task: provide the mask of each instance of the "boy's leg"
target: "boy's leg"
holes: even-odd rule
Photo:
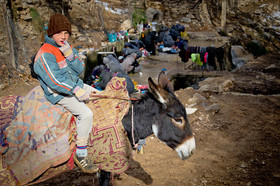
[[[76,97],[74,96],[67,96],[69,97],[65,97],[57,103],[63,106],[68,110],[75,116],[77,116],[77,138],[76,142],[77,148],[75,157],[75,161],[84,172],[93,173],[97,171],[98,167],[91,162],[87,157],[87,145],[89,134],[92,129],[93,118],[93,114],[91,110],[87,107],[85,103],[83,102],[78,101]]]
[[[90,132],[92,128],[93,119],[93,115],[92,111],[88,108],[84,102],[79,102],[75,96],[67,96],[58,102],[58,104],[63,106],[68,110],[75,116],[77,117],[77,135],[81,138],[88,138]],[[86,145],[86,142],[85,144],[82,145]]]

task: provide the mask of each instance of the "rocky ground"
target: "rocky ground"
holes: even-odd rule
[[[183,104],[187,107],[191,107],[197,109],[195,113],[188,115],[190,123],[195,134],[197,146],[196,153],[189,159],[184,161],[177,157],[176,153],[170,149],[156,138],[152,136],[147,139],[147,143],[144,155],[134,154],[130,167],[124,174],[114,176],[114,185],[249,185],[278,185],[280,181],[280,163],[279,159],[280,123],[280,75],[279,53],[275,54],[270,54],[253,60],[234,72],[230,72],[222,77],[212,78],[206,80],[200,83],[200,90],[195,90],[191,88],[179,89],[176,93]],[[96,181],[94,176],[82,173],[77,167],[76,169],[37,185],[95,185],[94,180]],[[8,87],[1,91],[0,95],[16,94],[23,95],[39,83],[25,76],[13,86]],[[208,85],[208,89],[202,89],[203,85]]]

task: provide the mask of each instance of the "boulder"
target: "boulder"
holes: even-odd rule
[[[218,93],[219,91],[218,85],[217,84],[215,85],[205,84],[207,85],[202,85],[199,89],[199,91],[204,92],[211,92]]]
[[[121,24],[120,29],[122,31],[126,31],[131,28],[133,27],[131,21],[128,19],[126,20]]]
[[[203,102],[207,99],[205,97],[198,93],[195,93],[192,98],[189,99],[188,102],[189,105],[193,105],[198,104],[196,105],[200,104],[205,103]]]
[[[254,58],[252,54],[248,53],[241,45],[233,45],[231,49],[232,61],[232,63],[236,66],[234,67],[239,68]]]
[[[215,103],[205,108],[206,111],[209,111],[213,113],[218,113],[220,111],[220,107],[218,103]]]
[[[146,10],[146,16],[147,20],[149,20],[151,22],[162,22],[163,18],[163,13],[159,10],[154,9],[150,7]]]
[[[234,78],[232,77],[214,77],[216,78],[210,77],[212,78],[208,78],[203,81],[199,82],[199,91],[204,92],[209,92],[220,93],[226,91],[227,91],[233,86],[233,82]]]

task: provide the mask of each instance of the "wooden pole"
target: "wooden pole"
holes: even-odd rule
[[[225,30],[226,24],[226,12],[227,2],[226,1],[228,0],[222,0],[222,4],[221,19],[221,24],[222,30]]]

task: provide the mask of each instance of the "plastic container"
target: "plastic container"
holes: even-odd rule
[[[117,36],[115,32],[114,34],[108,34],[109,41],[111,42],[115,42],[117,40]]]

